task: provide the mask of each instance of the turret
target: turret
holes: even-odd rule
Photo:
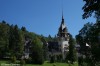
[[[65,25],[63,16],[62,15],[62,19],[60,27],[59,27],[57,36],[60,38],[65,38],[66,41],[68,38],[68,33],[66,25]]]

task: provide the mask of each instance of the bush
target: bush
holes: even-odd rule
[[[55,61],[55,60],[54,56],[51,56],[50,63],[54,63]]]
[[[85,61],[84,63],[83,61],[82,66],[88,66],[88,65]]]
[[[28,64],[32,64],[32,58],[30,57],[27,59],[25,59],[25,62]]]
[[[16,63],[16,56],[12,56],[11,59],[11,63]]]
[[[22,66],[26,65],[25,64],[25,60],[21,59],[20,63],[21,65]]]
[[[44,63],[44,60],[40,58],[36,58],[38,59],[35,59],[33,63],[36,64],[40,64],[40,65]],[[35,62],[35,60],[36,60],[36,61]]]
[[[53,64],[53,66],[56,66],[56,64]]]

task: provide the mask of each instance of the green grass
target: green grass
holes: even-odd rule
[[[25,66],[55,66],[53,65],[58,66],[78,66],[78,63],[71,64],[63,63],[51,63],[45,62],[45,63],[41,65],[29,64],[25,64]],[[5,64],[9,62],[10,61],[0,61],[0,66],[2,63]]]
[[[1,61],[0,59],[0,64],[4,63],[8,63],[8,61],[3,60]]]
[[[43,65],[39,65],[27,64],[24,66],[55,66],[53,65],[58,66],[78,66],[78,63],[71,64],[63,63],[49,63],[45,62]]]

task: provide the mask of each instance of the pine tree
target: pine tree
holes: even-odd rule
[[[77,57],[76,54],[75,46],[75,42],[72,36],[73,35],[68,36],[70,37],[69,42],[69,50],[68,55],[68,59],[73,65],[73,62],[75,62]]]
[[[0,23],[0,58],[2,58],[7,55],[8,55],[8,51],[9,47],[8,49],[9,42],[9,38],[8,40],[9,36],[9,33],[8,35],[9,30],[9,26],[7,25],[5,21],[2,21],[2,23]]]
[[[22,54],[24,48],[23,37],[23,36],[17,25],[13,26],[13,25],[10,26],[9,39],[9,44],[10,52],[12,56],[16,56],[16,58],[20,58]],[[16,54],[15,52],[16,50]]]
[[[47,42],[43,36],[42,35],[41,40],[43,44],[43,52],[44,60],[47,60],[48,56],[48,51]]]

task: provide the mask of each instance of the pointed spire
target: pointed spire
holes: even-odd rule
[[[64,24],[64,20],[63,13],[63,0],[62,1],[62,24]]]
[[[62,19],[61,24],[59,28],[58,34],[56,34],[60,37],[66,37],[68,32],[67,33],[67,28],[64,22],[63,9],[63,0],[62,1]]]
[[[62,21],[64,19],[63,14],[63,9],[62,12]]]
[[[64,22],[63,11],[62,12],[62,24],[64,24]]]

